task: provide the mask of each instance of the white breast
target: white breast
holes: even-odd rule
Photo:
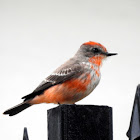
[[[99,67],[98,67],[95,65],[91,63],[87,62],[84,62],[81,64],[85,65],[88,70],[90,70],[91,77],[91,81],[87,88],[87,90],[85,94],[85,96],[89,95],[96,87],[98,84],[100,80],[100,76]],[[96,72],[98,69],[99,76],[97,76]],[[93,68],[94,69],[91,68],[92,66]]]
[[[91,82],[88,86],[86,93],[87,95],[91,93],[96,87],[98,84],[100,80],[100,76],[98,77],[93,70],[91,73]]]

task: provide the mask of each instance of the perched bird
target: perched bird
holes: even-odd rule
[[[9,109],[4,112],[4,114],[9,114],[7,115],[12,116],[35,104],[44,103],[66,104],[73,104],[78,101],[82,99],[91,93],[99,83],[101,75],[100,74],[100,66],[102,65],[102,61],[107,57],[109,56],[116,55],[116,53],[108,53],[105,47],[99,43],[94,42],[90,41],[85,43],[80,46],[80,48],[74,56],[62,65],[57,69],[49,76],[43,80],[41,84],[30,94],[27,95],[21,98],[25,100],[20,104]]]

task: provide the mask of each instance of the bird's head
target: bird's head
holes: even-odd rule
[[[97,64],[96,63],[99,65],[103,62],[101,61],[107,57],[112,56],[118,54],[116,53],[108,53],[107,49],[102,45],[99,43],[90,41],[88,42],[87,42],[81,45],[79,51],[78,49],[77,55],[81,56],[81,57],[85,56],[83,57],[86,58],[89,62]]]

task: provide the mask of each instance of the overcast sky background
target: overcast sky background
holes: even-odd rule
[[[43,104],[34,106],[13,117],[6,116],[2,115],[3,111],[21,102],[21,97],[32,92],[38,84],[61,64],[74,55],[82,43],[89,41],[94,41],[99,42],[105,46],[109,52],[117,52],[119,56],[113,56],[104,61],[101,71],[102,75],[101,80],[97,88],[87,97],[76,104],[86,104],[105,105],[113,107],[113,124],[114,140],[128,140],[126,135],[129,125],[136,88],[136,87],[140,82],[140,6],[140,0],[60,0],[0,0],[0,67],[1,65],[0,74],[0,139],[9,140],[7,139],[18,140],[22,139],[23,133],[23,128],[27,126],[30,140],[47,140],[47,109],[58,106],[51,104]]]

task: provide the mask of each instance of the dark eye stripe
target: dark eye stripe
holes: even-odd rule
[[[97,53],[101,52],[98,48],[94,48],[93,47],[92,52]]]

